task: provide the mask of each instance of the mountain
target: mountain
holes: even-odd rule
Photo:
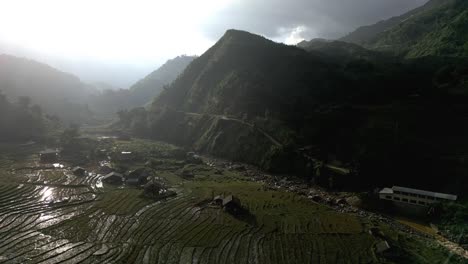
[[[387,55],[382,53],[367,49],[357,44],[340,41],[331,41],[329,40],[316,39],[309,41],[303,41],[297,44],[298,47],[310,52],[314,52],[318,55],[325,55],[328,59],[333,58],[338,62],[348,62],[354,60],[366,60],[371,61],[389,59],[391,58]]]
[[[307,84],[313,79],[317,79],[322,75],[324,80],[328,75],[334,74],[331,68],[328,72],[329,66],[318,57],[294,47],[278,44],[266,39],[246,32],[230,30],[215,45],[199,58],[195,60],[177,80],[154,101],[153,106],[166,104],[174,108],[190,112],[235,115],[241,116],[245,113],[252,115],[263,115],[266,109],[275,112],[280,112],[279,108],[286,107],[304,94],[310,92],[318,91],[326,83],[316,82],[316,89],[310,89]],[[287,84],[295,88],[294,90],[288,89]],[[264,100],[268,97],[272,100]]]
[[[183,55],[170,60],[169,60],[159,68],[135,84],[129,89],[131,93],[136,105],[144,105],[149,102],[155,97],[163,90],[164,86],[169,84],[175,80],[197,56],[187,56]]]
[[[174,81],[196,57],[194,56],[180,56],[166,62],[165,64],[135,84],[129,89],[122,89],[118,90],[114,89],[105,89],[101,91],[100,95],[89,98],[89,103],[91,110],[101,114],[114,114],[119,111],[130,109],[136,107],[141,107],[149,103],[158,95],[163,91],[164,87],[168,85]]]
[[[383,51],[391,51],[397,54],[411,58],[426,56],[468,56],[468,2],[464,0],[431,0],[423,6],[407,13],[401,16],[392,18],[373,25],[360,28],[341,39],[343,41],[359,44],[371,49]]]
[[[35,61],[3,54],[0,57],[0,89],[10,100],[15,101],[19,97],[25,96],[30,97],[32,103],[38,105],[48,114],[55,115],[68,122],[79,122],[84,120],[89,116],[89,112],[83,102],[92,91],[92,89],[84,84],[76,77],[70,74],[59,71],[47,65]]]
[[[468,97],[467,77],[467,60],[428,58],[405,60],[365,60],[351,57],[345,60],[337,60],[335,55],[317,50],[309,52],[301,48],[280,44],[247,32],[230,30],[212,48],[191,63],[181,75],[155,99],[149,109],[135,109],[121,115],[121,126],[135,134],[175,143],[200,152],[254,164],[275,172],[295,172],[299,175],[327,184],[332,180],[335,186],[359,187],[398,184],[406,186],[457,192],[467,184],[463,173],[468,171],[468,167],[457,158],[466,152],[468,142],[465,138],[468,128],[463,121],[468,110],[464,102]],[[354,174],[348,177],[317,175],[311,168],[317,161],[348,167]],[[451,176],[445,179],[437,176],[443,173]]]

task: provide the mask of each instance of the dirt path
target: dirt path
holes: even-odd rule
[[[263,130],[255,126],[254,124],[248,123],[240,119],[233,118],[222,115],[206,114],[195,113],[189,112],[179,111],[177,112],[182,113],[188,115],[197,116],[201,116],[205,115],[211,117],[219,118],[223,120],[227,120],[237,122],[250,127],[256,130],[262,134],[266,137],[275,145],[279,147],[280,147],[284,146],[277,140],[272,136]]]

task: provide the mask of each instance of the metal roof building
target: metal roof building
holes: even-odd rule
[[[380,199],[385,200],[391,201],[404,204],[411,204],[421,206],[428,206],[434,203],[442,201],[456,201],[458,197],[455,195],[428,191],[410,188],[397,186],[393,186],[392,188],[385,188],[380,191],[379,194]]]

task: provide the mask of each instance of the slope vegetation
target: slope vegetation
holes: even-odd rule
[[[426,56],[468,56],[468,2],[464,0],[431,0],[425,5],[399,17],[396,17],[389,20],[380,22],[374,25],[363,27],[343,38],[340,40],[359,44],[372,49],[395,52],[397,54],[412,58]]]

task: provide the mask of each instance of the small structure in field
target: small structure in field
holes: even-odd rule
[[[214,197],[211,203],[212,205],[220,207],[227,211],[232,211],[230,212],[236,211],[241,208],[241,206],[240,199],[232,195],[227,195],[229,196],[223,197],[222,195],[218,195]]]
[[[186,162],[192,164],[203,164],[203,160],[202,159],[199,155],[197,155],[193,152],[188,152],[186,155]]]
[[[382,241],[380,242],[375,245],[375,249],[376,253],[382,253],[390,249],[391,248],[387,241]]]
[[[59,154],[59,151],[52,149],[47,149],[45,150],[40,152],[39,154],[41,163],[53,163],[57,162]]]
[[[85,176],[86,172],[86,170],[84,168],[80,167],[76,167],[72,169],[72,173],[76,176],[83,177],[81,176]]]
[[[135,159],[135,154],[129,151],[121,151],[123,152],[118,152],[113,155],[113,158],[119,161],[131,161]]]
[[[240,200],[236,197],[232,195],[229,195],[223,199],[222,206],[225,211],[230,213],[232,214],[236,214],[241,211],[241,204]]]
[[[396,186],[391,187],[393,188],[386,188],[382,189],[379,193],[379,198],[382,200],[386,200],[391,201],[398,204],[402,204],[413,205],[423,207],[428,207],[433,204],[437,202],[448,201],[456,201],[457,197],[456,195],[440,193],[428,191],[409,188]]]
[[[104,182],[110,184],[122,184],[124,181],[124,176],[121,174],[116,172],[112,172],[106,175],[102,178],[102,182]]]
[[[99,172],[100,174],[104,174],[105,175],[110,173],[114,171],[115,170],[108,165],[103,165],[99,167]]]
[[[139,168],[128,173],[127,177],[126,178],[126,183],[130,185],[143,185],[147,183],[148,183],[148,177],[150,176],[150,172],[147,169],[143,168]]]
[[[215,196],[212,201],[212,204],[217,206],[222,207],[223,205],[223,197],[220,195],[216,196]]]

